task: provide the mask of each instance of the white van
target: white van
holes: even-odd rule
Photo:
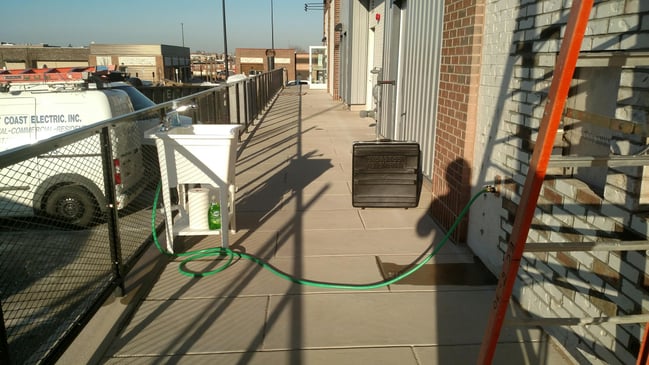
[[[96,223],[100,213],[107,205],[104,193],[104,178],[99,135],[94,135],[83,140],[0,170],[0,216],[21,216],[46,215],[76,226],[88,226]],[[94,83],[80,82],[15,82],[0,88],[0,155],[8,149],[41,141],[58,134],[132,112],[133,106],[126,92],[115,89],[98,89]],[[113,164],[115,168],[116,197],[118,210],[125,207],[144,189],[141,183],[144,173],[139,132],[134,124],[124,123],[110,127]]]

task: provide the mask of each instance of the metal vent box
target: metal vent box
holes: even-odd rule
[[[420,159],[420,151],[419,144],[414,142],[380,141],[353,142],[352,179],[352,206],[357,207],[400,207],[405,208],[414,207],[418,205],[421,188]]]

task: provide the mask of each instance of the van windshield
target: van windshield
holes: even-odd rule
[[[128,94],[134,109],[136,111],[156,105],[155,103],[134,87],[129,85],[120,85],[118,86],[112,86],[112,88],[122,90]]]

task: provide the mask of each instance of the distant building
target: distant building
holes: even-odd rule
[[[235,52],[236,64],[235,72],[248,75],[252,72],[265,72],[270,71],[269,60],[272,50],[260,48],[236,48]],[[274,69],[285,69],[287,80],[294,80],[296,77],[296,53],[295,49],[274,49]]]
[[[62,67],[88,66],[89,49],[84,47],[66,47],[50,46],[46,44],[34,45],[17,45],[10,43],[0,43],[0,68],[13,69],[36,68],[50,67],[48,68]]]
[[[306,80],[310,79],[309,75],[310,71],[309,57],[309,53],[306,52],[302,53],[295,53],[295,79]],[[292,80],[294,79],[289,79]]]
[[[191,69],[193,78],[199,78],[205,81],[216,81],[225,69],[225,55],[223,54],[201,52],[191,53]],[[233,65],[233,58],[229,56],[228,62]]]
[[[188,81],[192,77],[191,68],[190,49],[185,47],[166,45],[142,45],[120,44],[90,44],[89,65],[113,65],[135,77],[158,84]]]

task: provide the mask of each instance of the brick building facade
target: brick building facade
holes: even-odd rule
[[[270,70],[269,63],[269,56],[266,54],[271,50],[256,48],[235,48],[236,66],[236,72],[249,75],[251,71],[256,72],[267,72]],[[294,80],[296,77],[296,53],[295,49],[275,49],[275,69],[280,68],[285,69],[285,76],[287,80]]]
[[[33,68],[41,68],[46,67],[50,68],[61,67],[65,67],[88,66],[88,61],[90,50],[86,47],[58,47],[43,45],[34,46],[28,45],[2,45],[0,48],[0,68],[14,69]]]

